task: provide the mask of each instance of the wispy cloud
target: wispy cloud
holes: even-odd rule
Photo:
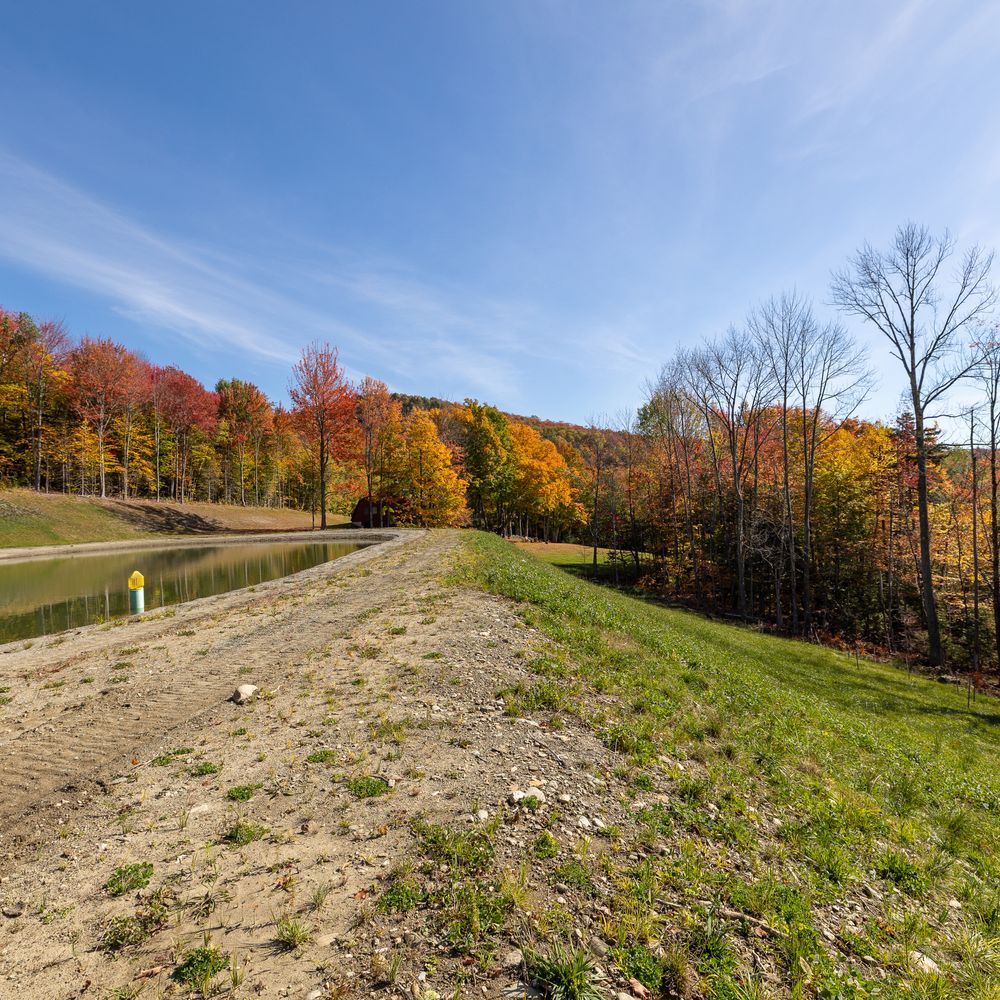
[[[463,290],[437,288],[397,262],[367,260],[337,248],[302,243],[265,257],[212,246],[198,246],[153,231],[85,192],[12,155],[0,151],[0,256],[12,263],[106,298],[116,313],[183,337],[200,353],[237,352],[274,365],[289,365],[303,342],[322,338],[338,343],[353,374],[374,368],[389,380],[415,388],[418,384],[511,399],[518,395],[518,363],[523,356],[544,354],[536,338],[539,318],[531,307],[488,299]]]

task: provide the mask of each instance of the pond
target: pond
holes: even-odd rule
[[[364,544],[340,542],[248,542],[244,543],[210,544],[92,554],[80,554],[15,563],[0,563],[0,643],[55,633],[128,615],[129,609],[127,578],[136,569],[145,576],[145,611],[251,586],[298,572],[353,552]]]

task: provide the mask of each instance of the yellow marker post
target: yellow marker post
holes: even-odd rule
[[[144,612],[144,577],[140,572],[134,571],[128,579],[129,597],[129,608],[131,614],[140,614]]]

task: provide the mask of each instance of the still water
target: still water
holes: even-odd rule
[[[127,578],[135,569],[145,576],[145,611],[253,585],[292,574],[339,557],[364,546],[352,543],[317,543],[259,542],[254,543],[162,548],[34,560],[20,563],[0,564],[0,643],[68,630],[128,614]]]

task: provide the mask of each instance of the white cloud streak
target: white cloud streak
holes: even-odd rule
[[[371,369],[395,385],[409,389],[483,395],[513,403],[519,400],[519,363],[529,358],[567,358],[558,336],[553,333],[540,340],[538,330],[546,324],[532,307],[487,299],[458,289],[436,288],[399,263],[367,260],[335,248],[313,245],[262,256],[209,246],[193,246],[157,233],[88,194],[14,156],[0,151],[0,259],[105,298],[116,312],[136,322],[181,336],[199,353],[238,355],[274,366],[290,365],[302,344],[318,338],[340,344],[345,364],[355,377]]]

